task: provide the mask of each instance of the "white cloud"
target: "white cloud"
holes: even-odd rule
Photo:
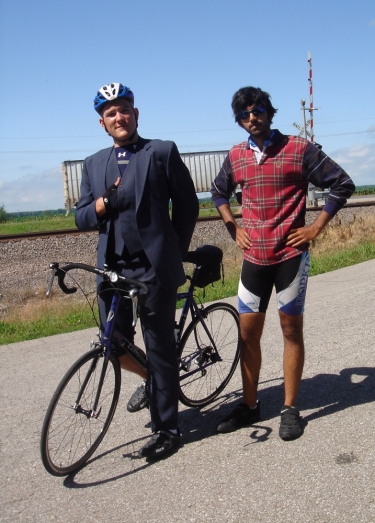
[[[1,191],[0,200],[4,205],[6,212],[50,210],[60,208],[64,208],[64,196],[61,167],[54,167],[43,172],[39,175],[24,176],[18,179],[10,181],[0,181],[0,185]]]
[[[375,185],[375,142],[373,143],[363,143],[349,148],[333,151],[330,155],[342,168],[346,170],[353,180],[356,185]]]

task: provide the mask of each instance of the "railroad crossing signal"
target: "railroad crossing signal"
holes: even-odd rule
[[[293,123],[293,127],[294,125],[300,132],[299,131],[299,136],[304,137],[309,136],[310,138],[311,134],[307,129],[310,123],[310,120],[307,120],[304,128],[303,126],[302,126],[296,123]]]

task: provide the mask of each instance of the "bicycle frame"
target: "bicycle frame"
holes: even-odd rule
[[[181,381],[198,372],[205,373],[206,368],[222,360],[218,352],[212,335],[205,321],[204,307],[197,304],[194,298],[194,285],[195,267],[188,290],[177,294],[177,300],[185,300],[182,309],[179,321],[175,323],[175,336],[177,353],[179,354],[179,349],[186,321],[190,310],[193,321],[198,319],[206,334],[210,343],[210,352],[214,351],[215,356],[210,355],[210,360],[201,365],[198,357],[203,354],[196,337],[197,350],[190,356],[188,361],[180,362],[181,367],[186,373],[179,377]],[[96,360],[92,364],[79,390],[76,401],[73,407],[77,413],[81,412],[88,417],[98,417],[101,412],[96,412],[108,364],[108,360],[111,354],[113,340],[115,332],[115,321],[122,297],[119,290],[115,291],[112,297],[111,303],[104,330],[99,337],[100,341],[92,344],[93,348],[99,344],[104,347],[104,362],[92,411],[86,411],[80,407],[79,402],[87,384],[96,366]],[[147,363],[138,347],[123,337],[121,345],[126,351],[143,369],[147,371]],[[57,264],[51,264],[51,278],[49,283],[48,296],[55,274],[60,275],[59,286],[66,292],[75,292],[77,288],[68,289],[63,283],[63,278]],[[136,289],[127,291],[132,302],[133,320],[132,325],[136,326],[138,309],[138,295]],[[197,364],[196,370],[189,371],[192,362]],[[89,269],[82,264],[75,264],[76,268]],[[90,268],[91,272],[98,273],[98,269]]]
[[[217,350],[216,345],[211,333],[206,324],[203,305],[200,309],[194,298],[194,285],[192,281],[188,290],[177,294],[177,300],[185,300],[179,320],[175,325],[175,335],[177,352],[179,355],[179,348],[189,311],[191,312],[192,320],[198,318],[210,342],[212,348],[215,354],[215,358],[211,356],[211,361],[207,362],[203,365],[199,365],[194,371],[188,372],[191,364],[201,352],[197,339],[197,351],[190,357],[188,362],[183,361],[183,367],[187,372],[182,376],[180,376],[180,382],[198,372],[203,372],[208,367],[220,361],[221,358]],[[115,320],[120,302],[122,298],[117,291],[113,296],[104,331],[101,340],[106,349],[104,357],[108,358],[110,354],[115,325]],[[140,353],[136,351],[136,346],[124,338],[123,347],[132,358],[145,370],[147,369],[146,361],[140,359]],[[133,327],[136,322],[136,315],[137,303],[134,299],[134,295],[130,295],[133,303]]]

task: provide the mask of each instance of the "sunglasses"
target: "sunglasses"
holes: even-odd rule
[[[251,110],[248,110],[240,111],[239,115],[241,120],[245,120],[249,118],[250,116],[250,114],[252,114],[256,117],[257,117],[264,113],[266,110],[264,107],[258,106]]]

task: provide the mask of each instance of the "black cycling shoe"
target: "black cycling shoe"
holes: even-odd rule
[[[145,446],[140,449],[138,453],[140,457],[152,458],[157,459],[167,454],[174,448],[178,446],[180,442],[180,433],[174,434],[168,431],[161,431],[154,434],[146,444]]]
[[[137,388],[131,397],[127,405],[127,410],[133,413],[143,409],[144,408],[149,406],[149,402],[147,390],[147,385],[145,380],[143,380],[142,384]]]
[[[284,405],[281,410],[281,419],[279,431],[279,435],[281,439],[286,440],[292,440],[297,438],[301,436],[303,431],[302,428],[300,414],[297,408]]]
[[[221,433],[228,433],[250,425],[259,421],[260,419],[260,403],[258,399],[257,403],[256,408],[252,409],[247,405],[243,403],[237,405],[231,413],[221,421],[221,423],[217,427],[217,431]]]

